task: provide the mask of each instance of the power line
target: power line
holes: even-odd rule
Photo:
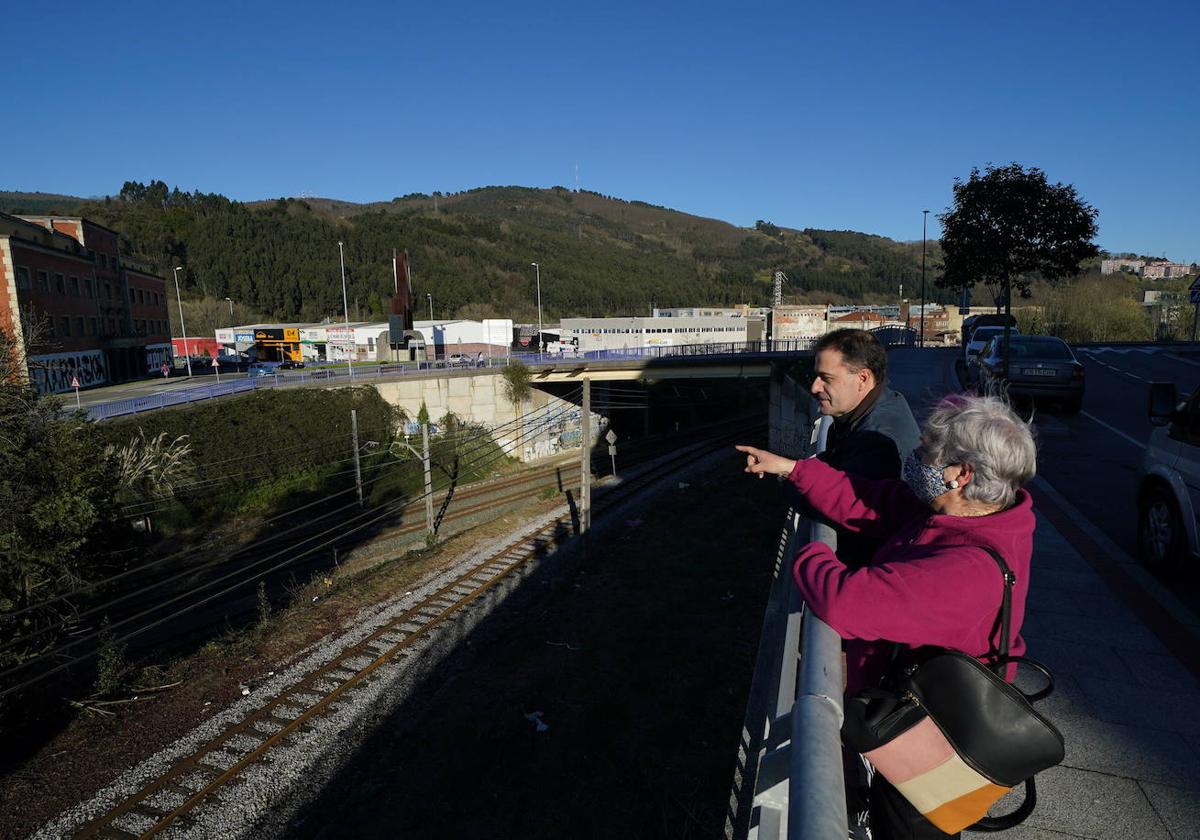
[[[91,607],[71,619],[47,627],[0,645],[0,651],[4,650],[61,627],[79,618],[92,615],[137,596],[161,587],[185,576],[191,575],[232,559],[236,556],[275,541],[316,521],[354,506],[355,501],[343,506],[327,511],[314,519],[310,519],[303,524],[263,538],[240,548],[225,557],[216,559],[201,566],[184,570],[177,574],[106,602]],[[75,596],[125,578],[132,574],[142,571],[146,571],[170,560],[181,560],[192,554],[198,553],[201,549],[182,552],[127,570],[103,580],[91,583],[74,591],[35,605],[31,605],[14,612],[6,614],[2,618],[13,618],[37,609],[41,609]],[[332,498],[355,489],[351,487],[296,508],[289,510],[270,520],[292,515],[308,507],[325,502]],[[508,457],[503,446],[496,444],[502,454],[489,460],[483,466],[489,465],[502,457]],[[394,464],[402,466],[406,463],[415,463],[402,461],[384,462],[369,468],[379,468]],[[407,500],[403,506],[422,500],[427,495],[423,493],[414,499]],[[485,447],[479,446],[465,453],[459,453],[460,457],[470,455]],[[548,418],[548,422],[553,422],[557,417],[571,410],[563,408],[555,417]],[[537,409],[529,415],[540,413],[546,409]],[[382,476],[378,476],[370,483],[374,484]],[[533,433],[540,432],[542,428],[534,428]],[[481,464],[475,463],[471,467],[478,468]],[[518,438],[525,437],[525,431]]]

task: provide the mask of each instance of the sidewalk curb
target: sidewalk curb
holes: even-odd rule
[[[1200,626],[1187,608],[1160,582],[1096,527],[1043,478],[1037,476],[1027,488],[1033,497],[1035,510],[1066,539],[1112,591],[1196,678],[1200,680]]]

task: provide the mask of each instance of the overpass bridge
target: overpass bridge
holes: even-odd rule
[[[389,363],[349,368],[340,365],[262,376],[224,376],[224,381],[187,385],[178,380],[154,380],[118,387],[129,396],[108,400],[100,399],[100,390],[90,393],[87,404],[79,404],[91,420],[101,420],[266,389],[302,387],[330,388],[351,385],[393,385],[397,383],[434,381],[450,391],[450,381],[496,376],[516,361],[531,369],[532,384],[538,387],[587,379],[597,382],[693,380],[702,379],[765,379],[809,353],[810,340],[692,345],[624,351],[601,351],[581,356],[518,355],[485,359],[480,367],[453,367],[441,362],[412,365]],[[66,409],[75,409],[74,401],[67,397]]]

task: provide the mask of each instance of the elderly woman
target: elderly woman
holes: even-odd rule
[[[923,645],[953,648],[983,659],[999,650],[998,616],[1004,585],[995,560],[980,547],[992,548],[1004,558],[1015,577],[1011,610],[1010,655],[1021,655],[1026,648],[1020,633],[1025,611],[1035,521],[1029,494],[1020,488],[1035,474],[1036,450],[1030,427],[997,397],[949,397],[935,408],[923,428],[922,445],[904,464],[903,481],[862,479],[839,472],[817,459],[794,461],[748,446],[736,447],[747,455],[746,473],[785,475],[813,508],[836,525],[884,541],[867,568],[849,570],[826,544],[812,543],[800,550],[793,568],[794,579],[811,609],[846,639],[848,691],[879,684],[892,659],[892,643],[898,645],[901,664]],[[873,838],[946,838],[880,776],[876,775],[871,794],[871,824]]]

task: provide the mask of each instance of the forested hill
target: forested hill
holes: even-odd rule
[[[533,261],[541,264],[543,305],[548,321],[567,316],[648,314],[650,306],[769,304],[774,268],[787,273],[786,302],[880,302],[896,300],[900,282],[915,297],[921,269],[921,245],[853,232],[786,229],[761,221],[752,230],[643,203],[557,188],[487,187],[450,195],[412,195],[367,205],[312,198],[240,203],[216,194],[184,193],[157,180],[148,185],[128,181],[118,196],[95,200],[37,193],[0,192],[0,209],[10,213],[83,215],[120,232],[131,260],[169,279],[172,266],[180,265],[185,298],[232,299],[270,319],[315,321],[342,313],[338,242],[343,241],[352,318],[382,316],[393,284],[390,260],[393,249],[409,250],[418,311],[424,314],[431,293],[437,317],[510,317],[527,323],[536,319]]]

